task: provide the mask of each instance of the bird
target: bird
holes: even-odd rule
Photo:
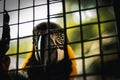
[[[77,75],[77,67],[76,69],[77,64],[75,60],[70,60],[73,58],[75,58],[75,56],[74,52],[71,47],[70,44],[64,43],[69,40],[67,39],[65,39],[64,29],[58,24],[57,24],[54,22],[43,22],[34,27],[33,32],[33,48],[31,52],[27,54],[27,55],[22,66],[23,70],[20,72],[25,72],[26,70],[29,79],[32,80],[73,80],[75,79],[72,77],[70,76]]]

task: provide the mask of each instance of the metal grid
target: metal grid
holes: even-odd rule
[[[118,58],[114,59],[116,60],[117,59],[119,60],[119,37],[118,32],[119,32],[116,25],[116,19],[114,14],[114,10],[113,1],[111,0],[107,1],[109,0],[102,1],[104,0],[75,0],[74,5],[75,3],[77,7],[76,8],[78,9],[68,10],[67,3],[68,1],[72,7],[72,1],[73,0],[48,0],[44,2],[46,3],[41,4],[37,4],[37,0],[31,0],[31,5],[28,4],[28,6],[22,6],[22,0],[17,0],[16,7],[9,10],[6,9],[11,6],[6,4],[10,1],[6,0],[1,0],[0,2],[5,3],[1,6],[3,6],[3,8],[0,12],[0,15],[2,15],[5,9],[10,13],[16,13],[16,21],[10,23],[10,27],[12,27],[16,28],[17,32],[16,33],[16,37],[11,38],[11,45],[13,40],[14,41],[16,42],[16,50],[12,53],[8,53],[9,56],[16,56],[15,61],[16,68],[12,70],[18,71],[22,68],[19,67],[20,60],[19,58],[20,56],[28,53],[32,51],[30,50],[20,51],[21,44],[21,40],[24,39],[30,38],[32,43],[33,34],[21,37],[20,34],[20,27],[25,24],[30,23],[32,27],[32,28],[36,25],[36,21],[37,22],[47,21],[49,26],[49,21],[50,23],[51,19],[60,19],[60,20],[65,32],[65,38],[68,36],[69,39],[69,30],[76,30],[78,31],[74,31],[72,34],[74,33],[76,34],[71,37],[73,38],[72,39],[70,38],[69,42],[65,42],[73,46],[74,51],[77,45],[79,48],[75,58],[70,60],[76,60],[78,64],[78,72],[79,70],[78,75],[74,75],[70,77],[74,77],[79,80],[88,80],[93,79],[98,80],[110,80],[109,76],[112,75],[114,76],[120,73],[116,72],[116,73],[113,72],[112,74],[113,69],[108,75],[109,71],[107,73],[105,69],[107,62],[106,64],[106,59],[110,59],[108,58],[109,56],[111,60],[109,61],[112,61],[112,56],[117,56]],[[83,15],[86,11],[90,11],[88,10],[94,10],[96,17],[96,18],[97,19],[86,22],[83,21]],[[46,6],[47,12],[47,17],[43,18],[36,18],[36,14],[38,9],[36,9],[43,6]],[[62,13],[51,14],[51,8],[50,10],[51,5],[57,4],[55,3],[60,3],[62,8]],[[94,71],[95,70],[88,71],[90,70],[86,68],[89,60],[93,59],[95,58],[96,65],[99,65],[100,68],[95,68],[98,70]],[[78,23],[77,21],[76,25],[68,25],[71,24],[69,20],[69,15],[76,14],[77,12],[78,14],[77,19],[78,17]],[[24,13],[24,10],[31,10],[31,12],[24,15],[26,16],[27,14],[31,14],[32,19],[24,20],[22,22],[23,17],[22,10]],[[97,54],[95,50],[94,50],[88,53],[87,54],[86,48],[89,42],[91,43],[89,44],[93,47],[97,45]],[[112,32],[108,32],[108,34],[104,34],[102,31],[106,25],[114,25],[111,27],[106,28],[106,31],[114,31]],[[92,35],[89,35],[93,37],[91,37],[86,38],[85,36],[93,32],[91,31],[95,31],[97,33],[93,33]],[[95,26],[96,29],[93,30],[91,29],[90,28],[93,28],[90,26]],[[79,36],[79,39],[76,39],[75,35],[80,35]],[[108,14],[103,18],[102,14]],[[112,18],[111,16],[110,18],[109,14],[113,14]],[[110,50],[113,48],[115,48],[115,50],[114,51]],[[106,11],[104,10],[109,10],[108,12],[104,13]],[[112,28],[115,30],[110,30],[110,28]],[[119,64],[114,65],[117,66],[119,66]],[[110,48],[110,49],[105,48],[107,47]],[[91,27],[88,29],[87,27]],[[89,6],[87,5],[92,4]],[[92,49],[90,48],[89,48],[90,50]],[[92,66],[93,65],[89,66],[92,67]],[[17,73],[16,77],[18,75]],[[114,80],[114,79],[110,79],[112,80]],[[84,32],[87,31],[89,32]],[[95,36],[93,35],[96,34]],[[110,43],[109,41],[110,38]],[[114,44],[109,44],[112,43]],[[109,47],[112,46],[114,47]],[[93,66],[95,65],[94,63]],[[107,67],[108,69],[108,64]],[[115,67],[111,68],[112,69]],[[11,0],[13,1],[15,0]],[[77,32],[77,34],[76,33],[75,32]],[[107,41],[108,39],[108,43]],[[96,59],[97,57],[97,61]]]

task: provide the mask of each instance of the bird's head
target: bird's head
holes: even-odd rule
[[[61,27],[61,26],[55,23],[51,22],[49,24],[46,22],[44,22],[39,24],[34,28],[33,32],[34,36],[34,43],[36,54],[36,58],[37,60],[43,62],[41,63],[46,64],[48,62],[52,62],[52,63],[63,59],[64,57],[64,41],[65,43],[64,36],[64,31]]]

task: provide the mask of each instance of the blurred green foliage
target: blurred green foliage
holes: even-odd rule
[[[97,13],[96,4],[95,0],[80,0],[81,2],[81,7],[82,11],[81,12],[83,18],[84,15],[85,19],[81,18],[82,19],[77,19],[81,17],[79,15],[74,19],[75,14],[73,13],[67,15],[67,26],[69,29],[68,28],[67,33],[69,40],[69,42],[77,42],[71,45],[76,55],[76,57],[81,57],[82,55],[81,43],[77,43],[80,42],[81,42],[81,32],[83,35],[83,40],[89,40],[96,39],[96,40],[85,42],[83,43],[84,51],[83,51],[86,57],[88,56],[99,55],[100,53],[100,43],[99,38],[102,37],[102,42],[101,46],[102,46],[103,55],[108,54],[112,54],[114,55],[103,56],[103,60],[104,64],[103,71],[105,73],[106,77],[107,80],[119,80],[120,78],[117,74],[119,74],[120,70],[119,68],[120,66],[119,60],[119,56],[115,54],[117,54],[119,49],[118,42],[118,38],[116,37],[109,37],[112,36],[116,36],[117,34],[116,22],[113,20],[115,20],[115,16],[113,6],[102,7],[100,6],[110,5],[112,4],[112,0],[97,0],[99,1],[98,3],[100,7],[99,9],[98,7],[98,11]],[[102,69],[101,68],[102,65],[101,62],[102,61],[100,56],[96,56],[98,57],[93,57],[85,59],[86,74],[87,73],[94,74],[100,74]],[[75,0],[74,2],[71,0],[66,0],[70,3],[66,3],[68,7],[66,8],[67,10],[65,11],[69,12],[77,10],[79,10],[78,5],[78,0]],[[92,76],[87,78],[89,80],[101,80],[103,79],[99,76]],[[92,12],[93,17],[89,17],[89,10],[91,8],[95,9],[94,12],[93,14]],[[78,69],[81,69],[78,71],[83,71],[81,70],[82,64],[81,65],[82,60],[78,61]],[[76,22],[76,20],[83,20],[81,22],[79,21]],[[82,72],[78,72],[81,74],[82,74]],[[84,14],[82,14],[83,11]],[[74,6],[74,8],[72,7]],[[80,28],[81,26],[82,28]],[[82,29],[82,31],[80,30]],[[73,6],[72,5],[73,3]],[[75,26],[77,27],[74,27]]]

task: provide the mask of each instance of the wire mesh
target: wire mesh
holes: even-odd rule
[[[11,72],[14,71],[16,72],[16,79],[14,80],[19,80],[18,73],[21,69],[26,70],[21,67],[27,54],[34,51],[32,51],[32,47],[34,42],[33,37],[34,37],[33,32],[33,28],[38,24],[42,22],[48,22],[48,34],[50,34],[50,28],[49,30],[50,22],[54,22],[60,25],[64,30],[65,43],[65,47],[64,51],[67,52],[67,44],[71,45],[72,48],[75,54],[75,57],[70,60],[75,60],[77,63],[77,68],[78,74],[69,76],[72,78],[74,78],[77,80],[113,80],[120,79],[119,74],[119,65],[120,67],[119,60],[119,32],[116,18],[116,14],[114,11],[115,6],[113,4],[114,0],[60,0],[28,0],[30,1],[24,0],[0,0],[0,34],[2,34],[3,16],[4,10],[7,10],[10,16],[10,22],[9,24],[11,32],[10,48],[7,54],[11,59],[11,63],[9,71]],[[48,53],[51,48],[50,43],[50,38],[48,38]],[[68,42],[67,40],[68,37]]]

